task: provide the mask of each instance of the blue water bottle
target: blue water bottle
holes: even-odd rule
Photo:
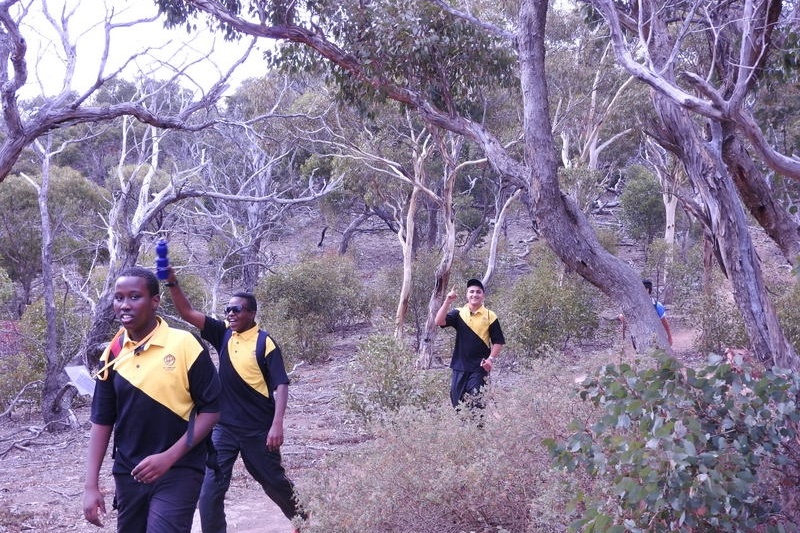
[[[156,274],[159,280],[167,280],[169,275],[168,270],[169,265],[168,256],[168,248],[167,241],[163,238],[158,241],[156,248],[156,253],[157,257],[156,262]]]

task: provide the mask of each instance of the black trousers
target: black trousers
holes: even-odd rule
[[[469,404],[470,407],[483,408],[484,406],[480,400],[480,393],[481,389],[485,384],[485,380],[488,373],[482,369],[475,371],[462,371],[452,370],[450,397],[453,407],[458,407],[462,401]]]
[[[189,468],[172,468],[155,482],[147,484],[136,482],[130,474],[114,474],[116,490],[115,501],[118,512],[117,525],[117,533],[190,533],[203,475],[201,471]]]
[[[199,500],[199,511],[203,533],[224,533],[227,529],[224,507],[224,497],[230,485],[234,463],[240,453],[247,471],[262,487],[267,496],[276,503],[287,518],[291,519],[300,514],[295,500],[293,483],[289,480],[281,463],[281,453],[268,450],[266,446],[267,431],[260,433],[241,435],[234,428],[218,425],[213,430],[211,437],[216,450],[218,469],[206,468]]]

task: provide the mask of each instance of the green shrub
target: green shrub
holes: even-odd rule
[[[782,291],[783,296],[776,300],[776,306],[778,313],[780,322],[783,332],[787,339],[798,353],[800,353],[800,284],[796,283]]]
[[[45,376],[45,362],[43,356],[32,356],[24,351],[15,354],[0,356],[0,411],[5,411],[27,384],[43,380]],[[24,395],[19,397],[16,409],[22,410],[20,406],[24,407],[24,411],[38,413],[41,399],[41,386],[32,386],[26,389]]]
[[[574,273],[564,273],[563,266],[551,253],[540,247],[537,253],[538,260],[532,273],[521,279],[508,296],[510,300],[499,314],[506,338],[525,355],[534,356],[547,347],[564,348],[570,340],[590,339],[599,326],[599,318],[595,307],[600,292]]]
[[[305,327],[320,325],[324,331],[331,332],[338,328],[360,323],[371,317],[372,303],[366,289],[362,283],[351,259],[346,256],[326,255],[318,257],[307,257],[300,262],[268,276],[265,281],[265,288],[260,284],[257,290],[259,301],[266,302],[286,301],[287,318],[301,320]],[[309,324],[305,317],[314,316],[318,324]]]
[[[666,215],[662,197],[661,185],[653,174],[641,165],[634,165],[625,169],[625,187],[620,199],[622,223],[628,234],[634,239],[649,245],[656,235],[664,231]]]
[[[16,318],[13,307],[15,292],[15,287],[8,274],[1,266],[0,268],[0,320]]]
[[[356,356],[350,365],[349,374],[358,377],[344,385],[343,397],[349,411],[355,414],[365,422],[380,420],[389,413],[394,412],[405,406],[423,407],[445,399],[449,384],[443,373],[429,370],[416,370],[414,366],[416,357],[414,352],[408,349],[390,335],[372,335],[359,345]]]
[[[734,302],[729,300],[729,296],[717,288],[715,283],[715,288],[703,294],[690,310],[690,318],[700,331],[697,348],[704,354],[721,354],[729,347],[738,347],[749,346],[749,342],[741,315]]]
[[[368,320],[372,310],[372,300],[360,279],[351,259],[345,256],[307,257],[299,263],[267,277],[256,289],[256,295],[261,305],[259,313],[264,317],[266,327],[274,336],[288,360],[322,361],[328,358],[329,344],[325,337],[329,332]]]
[[[77,353],[83,338],[83,333],[88,329],[91,318],[85,302],[68,291],[67,294],[56,295],[56,325],[57,353],[52,360],[59,368],[63,368]],[[44,307],[44,301],[40,299],[35,301],[26,308],[20,323],[20,329],[24,338],[24,349],[28,356],[36,360],[45,360],[46,356],[45,348],[46,331],[47,325]]]
[[[22,318],[18,323],[22,340],[18,353],[0,357],[0,405],[5,409],[16,394],[28,383],[44,379],[48,367],[45,342],[47,325],[44,310],[44,300],[36,300],[26,308]],[[56,353],[51,355],[51,363],[54,371],[60,371],[77,352],[89,322],[89,315],[84,307],[84,302],[68,293],[56,297]],[[38,408],[40,401],[41,387],[34,387],[26,391],[25,403],[33,408]]]
[[[619,248],[619,236],[617,232],[608,228],[596,225],[595,230],[598,240],[605,250],[614,255],[617,255]]]
[[[593,475],[606,480],[611,490],[595,494],[581,503],[588,506],[584,516],[572,525],[572,530],[606,532],[640,531],[661,532],[734,531],[784,531],[774,521],[777,508],[776,479],[770,479],[779,469],[799,466],[790,454],[800,414],[795,406],[800,383],[796,374],[775,372],[752,372],[739,361],[727,362],[718,357],[710,358],[707,366],[696,371],[682,366],[674,359],[663,355],[654,367],[637,363],[606,366],[601,372],[582,383],[580,397],[601,410],[590,422],[575,421],[573,434],[562,443],[550,438],[546,442],[558,465],[573,473],[580,465]]]
[[[305,361],[310,363],[321,362],[327,359],[330,344],[320,327],[314,327],[313,324],[317,324],[322,320],[314,315],[310,315],[302,320],[295,318],[289,318],[287,309],[288,305],[288,299],[280,299],[268,308],[264,307],[259,312],[265,316],[265,321],[262,325],[270,334],[281,349],[282,354],[287,370],[291,370],[293,366],[301,361]],[[310,322],[311,327],[307,326]]]

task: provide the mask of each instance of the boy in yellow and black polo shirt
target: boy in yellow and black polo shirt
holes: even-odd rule
[[[474,278],[467,281],[467,306],[450,310],[452,304],[458,296],[454,287],[447,295],[435,318],[435,323],[441,327],[453,327],[456,331],[455,345],[450,365],[452,372],[450,397],[452,405],[456,408],[463,401],[474,407],[482,407],[480,400],[480,392],[505,342],[498,318],[495,313],[484,307],[485,294],[482,282]]]
[[[115,482],[115,506],[118,510],[117,531],[124,533],[189,533],[202,482],[206,457],[206,445],[201,445],[218,419],[220,383],[211,358],[200,340],[189,332],[171,328],[155,314],[160,301],[158,280],[152,272],[141,268],[130,268],[121,273],[115,283],[113,305],[116,317],[124,328],[114,339],[100,359],[104,366],[98,374],[91,410],[91,425],[83,506],[86,519],[99,527],[106,505],[99,487],[99,473],[113,429],[113,471]]]
[[[258,303],[252,294],[241,292],[233,294],[225,311],[226,322],[195,311],[179,286],[174,271],[170,267],[167,281],[175,307],[182,318],[199,329],[202,337],[214,346],[219,355],[219,373],[222,386],[220,423],[214,428],[212,439],[216,452],[218,469],[207,468],[199,502],[202,531],[206,533],[224,533],[227,529],[224,508],[224,498],[230,484],[234,463],[240,453],[248,471],[289,520],[306,515],[298,509],[293,483],[289,480],[281,463],[280,447],[284,441],[283,423],[288,396],[288,378],[280,349],[273,340],[255,321]]]

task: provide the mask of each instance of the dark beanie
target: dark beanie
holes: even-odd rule
[[[479,287],[482,291],[485,290],[483,285],[481,281],[480,280],[475,278],[472,278],[467,281],[467,288],[474,286],[475,286]]]

